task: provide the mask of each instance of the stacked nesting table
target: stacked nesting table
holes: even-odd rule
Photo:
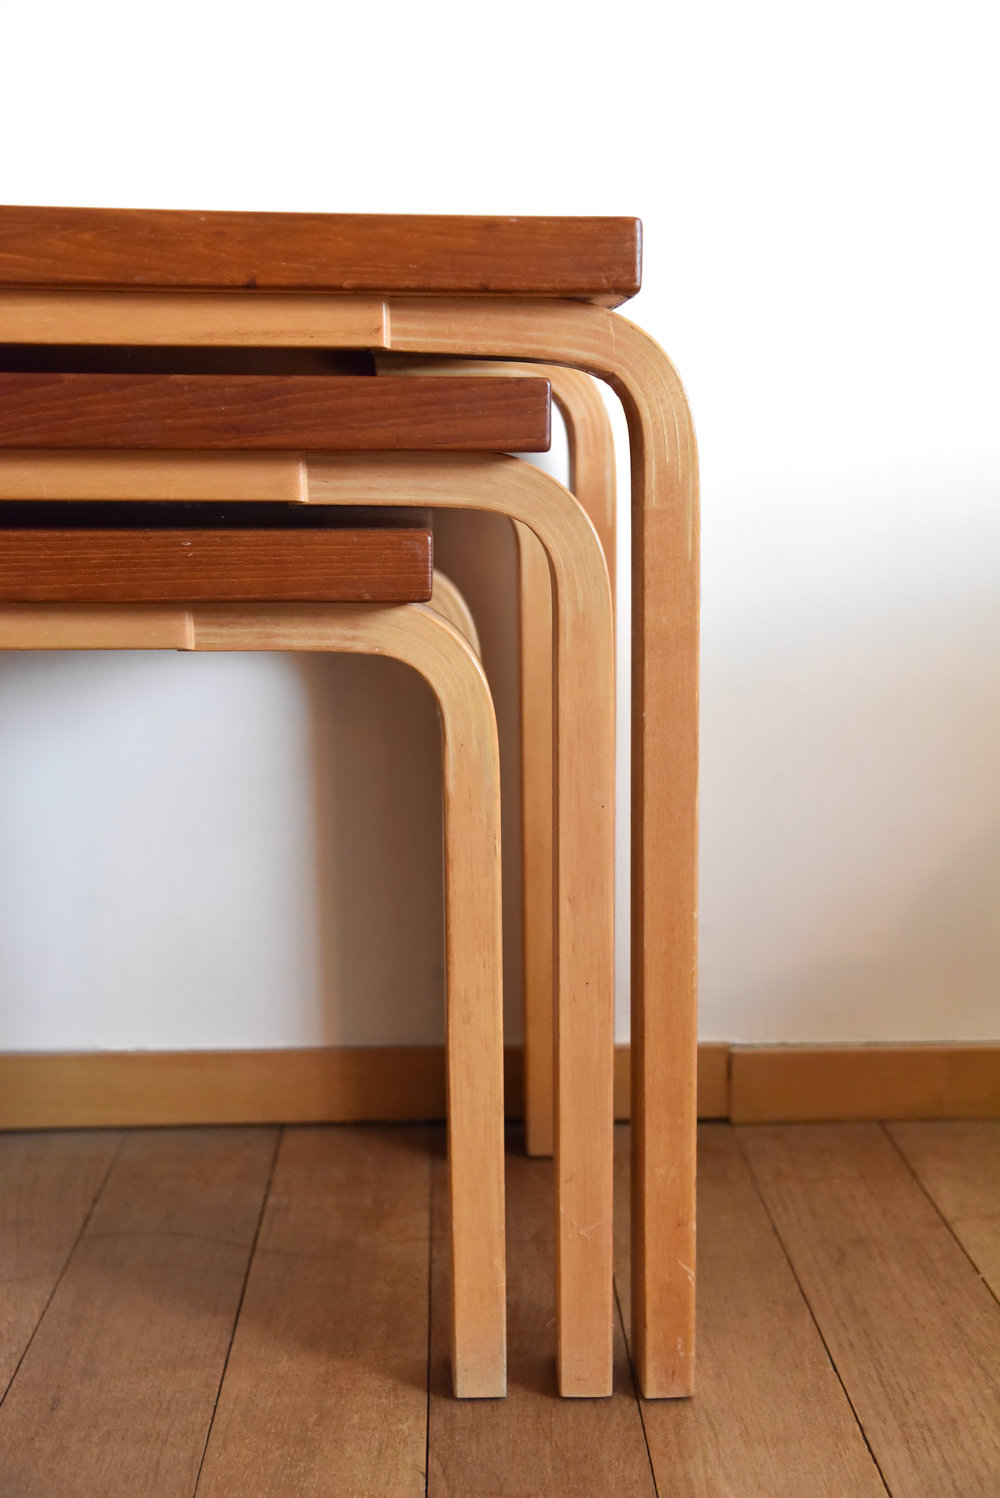
[[[0,209],[0,343],[28,345],[368,350],[551,363],[579,368],[608,382],[622,400],[630,433],[632,481],[632,1173],[633,1342],[640,1385],[649,1397],[689,1394],[693,1387],[697,694],[697,459],[688,405],[675,371],[655,342],[612,309],[638,290],[640,238],[636,220],[452,218],[345,215],[264,215],[58,209]],[[574,891],[587,873],[557,858],[559,1065],[574,1085],[557,1085],[556,1133],[559,1188],[575,1208],[560,1221],[559,1325],[582,1328],[580,1371],[570,1353],[562,1359],[563,1393],[610,1392],[610,1157],[574,1196],[582,1159],[592,1159],[578,1101],[587,1098],[600,1134],[611,1107],[609,1057],[575,1041],[565,1017],[608,1007],[607,931],[574,922]],[[559,816],[574,816],[573,796],[587,791],[561,786]]]

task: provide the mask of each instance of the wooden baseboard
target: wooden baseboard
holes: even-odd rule
[[[0,1055],[0,1129],[213,1124],[409,1121],[444,1117],[445,1085],[444,1048],[432,1046],[189,1052],[24,1053]],[[698,1046],[698,1116],[742,1122],[1000,1117],[1000,1045],[731,1047],[721,1042]],[[506,1103],[509,1116],[520,1117],[523,1107],[521,1047],[506,1049]],[[615,1049],[615,1116],[624,1120],[629,1114],[629,1049]]]
[[[415,1047],[306,1048],[246,1051],[178,1052],[24,1053],[0,1055],[0,1128],[121,1127],[156,1125],[408,1121],[445,1117],[445,1064],[443,1046]],[[703,1117],[726,1117],[728,1109],[728,1046],[708,1045],[699,1048],[699,1099]],[[523,1116],[523,1052],[518,1045],[505,1051],[505,1105],[509,1118]],[[626,1120],[629,1114],[629,1047],[615,1048],[615,1116]]]
[[[734,1047],[731,1053],[729,1115],[735,1123],[872,1120],[1000,1118],[1000,1044],[946,1044]]]
[[[698,1047],[697,1099],[699,1119],[728,1119],[729,1111],[729,1071],[730,1045],[723,1043],[701,1043]],[[630,1116],[631,1066],[630,1048],[627,1044],[615,1047],[614,1102],[616,1121],[627,1121]]]
[[[0,1126],[7,1128],[122,1127],[151,1125],[296,1123],[417,1120],[444,1116],[445,1076],[443,1047],[304,1048],[248,1051],[112,1052],[85,1054],[32,1053],[0,1055]]]

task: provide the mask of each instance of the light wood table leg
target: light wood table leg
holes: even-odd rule
[[[553,764],[553,722],[552,593],[546,556],[534,535],[526,526],[516,525],[519,577],[523,881],[525,1120],[527,1154],[546,1157],[554,1151],[553,1077],[554,1073],[554,1024],[553,827],[559,816]],[[510,373],[530,370],[551,378],[553,400],[564,417],[569,455],[570,487],[594,525],[602,544],[614,596],[615,540],[615,460],[610,421],[599,390],[588,375],[572,369],[547,366],[502,364],[489,367]]]
[[[462,634],[480,659],[482,652],[474,617],[464,596],[456,584],[439,569],[435,568],[430,606]]]
[[[698,679],[698,456],[689,406],[676,370],[655,341],[619,314],[581,303],[485,299],[387,299],[387,346],[401,353],[509,358],[572,365],[607,381],[622,399],[630,434],[632,493],[632,1257],[632,1339],[639,1384],[647,1398],[690,1395],[694,1388]]]
[[[416,604],[399,606],[310,605],[200,606],[186,609],[8,605],[0,609],[0,649],[174,648],[213,651],[277,650],[389,655],[410,665],[429,681],[441,714],[444,793],[448,1102],[453,1284],[453,1380],[457,1397],[498,1397],[506,1393],[506,1349],[499,756],[492,700],[480,663],[465,638],[429,607]]]
[[[647,1397],[673,1397],[694,1392],[694,1359],[698,636],[698,457],[689,407],[674,365],[650,337],[615,312],[578,302],[490,297],[312,297],[6,292],[0,298],[0,336],[10,342],[187,343],[194,345],[364,347],[437,357],[484,357],[569,365],[606,380],[621,398],[630,432],[632,487],[632,1055],[633,1068],[632,1321],[633,1352],[641,1388]]]
[[[556,771],[559,813],[555,866],[557,928],[556,1139],[558,1366],[560,1391],[565,1395],[596,1396],[611,1392],[611,1187],[613,1095],[614,851],[614,647],[612,608],[607,570],[597,534],[578,502],[550,476],[511,457],[411,456],[402,459],[374,456],[312,460],[307,467],[309,497],[320,503],[420,505],[443,508],[480,508],[503,514],[531,529],[546,552],[554,586],[556,657]]]
[[[384,455],[371,454],[298,460],[288,456],[302,502],[484,509],[531,527],[548,554],[554,584],[558,697],[556,706],[559,825],[556,876],[559,902],[556,1167],[558,1355],[560,1389],[567,1395],[601,1396],[611,1390],[614,904],[613,895],[614,799],[614,640],[609,578],[597,533],[576,500],[554,479],[532,466],[501,455]],[[119,452],[86,463],[88,493],[122,500],[187,492],[192,482],[188,467],[200,459],[160,453],[155,469]],[[48,498],[73,497],[73,464],[49,465],[41,479],[22,458],[0,454],[0,494],[10,484],[22,499],[32,496],[31,484],[43,482]],[[221,461],[199,471],[203,498],[230,497],[236,481]]]
[[[525,1140],[529,1156],[552,1156],[554,1148],[554,997],[555,993],[553,828],[556,818],[553,743],[552,593],[546,554],[530,528],[515,522],[518,562],[522,820],[522,903],[524,1010]],[[616,530],[616,467],[611,423],[598,387],[589,375],[569,367],[475,360],[409,358],[390,354],[377,357],[379,371],[425,377],[454,374],[507,377],[520,374],[548,377],[566,429],[570,474],[570,488],[589,516],[601,540],[614,593]]]

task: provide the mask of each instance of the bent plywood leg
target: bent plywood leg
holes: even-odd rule
[[[306,502],[486,509],[530,526],[547,550],[555,594],[557,689],[556,722],[559,829],[556,863],[559,917],[557,934],[557,1295],[560,1387],[565,1394],[596,1395],[610,1393],[612,1313],[611,1244],[614,927],[613,876],[614,818],[614,663],[612,610],[607,570],[596,532],[577,502],[555,480],[534,467],[503,456],[358,455],[316,459],[300,466],[300,495]],[[108,455],[89,469],[90,490],[106,488],[109,499],[148,495],[149,475],[131,465],[130,454]],[[155,476],[159,496],[170,498],[173,485],[186,482],[183,460],[160,458]],[[46,498],[71,498],[72,487],[50,471],[46,476]],[[223,465],[216,470],[217,489],[227,493],[231,480]],[[0,454],[0,493],[5,468]]]
[[[503,1144],[499,753],[492,701],[480,663],[463,637],[430,608],[410,604],[402,608],[363,608],[341,612],[337,631],[371,652],[389,653],[415,667],[432,686],[441,712],[444,786],[449,1176],[451,1189],[454,1389],[458,1397],[500,1397],[506,1390]],[[317,643],[303,643],[305,614],[292,615],[291,641],[285,634],[285,613],[279,609],[256,610],[257,645],[242,648],[318,649]],[[195,613],[195,649],[227,649],[225,620],[206,608]],[[316,611],[318,639],[329,628],[323,611]]]
[[[607,570],[596,532],[577,502],[552,478],[532,466],[504,456],[339,456],[305,462],[286,456],[304,502],[485,509],[530,526],[547,551],[555,595],[557,682],[556,728],[559,831],[556,872],[560,917],[557,939],[557,1295],[560,1387],[565,1394],[596,1395],[610,1393],[612,1317],[611,1244],[614,931],[613,888],[614,804],[614,664],[612,611]],[[87,465],[89,496],[121,499],[149,497],[151,481],[159,498],[170,498],[192,481],[183,455],[159,455],[154,475],[127,454],[106,454]],[[20,497],[73,498],[73,476],[65,465],[45,471],[43,495],[32,489],[31,466],[16,458],[9,467]],[[238,482],[222,461],[202,498],[230,497]],[[8,480],[4,454],[0,453],[0,494]]]
[[[640,1385],[649,1398],[693,1392],[695,1179],[698,560],[698,457],[688,403],[676,370],[654,341],[618,314],[579,302],[493,298],[216,295],[163,293],[11,292],[0,294],[0,337],[9,342],[132,342],[373,348],[420,355],[499,358],[571,365],[607,381],[622,400],[629,426],[632,470],[632,946],[633,1172],[632,1239],[633,1348]]]
[[[533,533],[524,526],[517,526],[522,736],[521,740],[525,1021],[525,1109],[526,1145],[529,1155],[552,1155],[554,1146],[553,1078],[553,822],[558,816],[553,770],[552,593],[546,556]],[[547,366],[514,366],[550,376],[553,398],[564,418],[568,442],[571,488],[592,521],[601,540],[613,589],[615,549],[615,466],[610,422],[600,394],[590,377],[578,371]]]
[[[614,810],[614,663],[612,610],[607,570],[595,530],[576,501],[552,478],[531,466],[507,457],[394,459],[375,456],[311,461],[308,470],[309,493],[317,502],[378,503],[380,493],[398,504],[491,509],[531,528],[546,551],[554,586],[556,631],[556,768],[559,814],[555,864],[557,899],[556,1168],[557,1188],[557,1294],[560,1390],[567,1395],[602,1395],[611,1390],[611,1189],[614,933],[613,886]]]
[[[547,554],[529,527],[516,523],[518,583],[521,721],[522,877],[524,1008],[525,1128],[527,1154],[535,1156],[553,1155],[555,1138],[554,1081],[554,1033],[556,1002],[556,961],[555,830],[558,823],[558,791],[555,783],[554,710],[553,604]]]
[[[553,1037],[555,984],[553,822],[558,815],[555,804],[553,726],[552,594],[546,553],[529,528],[515,523],[518,556],[522,817],[522,867],[525,1100],[526,1151],[532,1156],[551,1156],[554,1146],[553,1071]],[[459,373],[473,375],[541,375],[550,378],[553,400],[564,418],[569,456],[570,487],[592,521],[601,540],[614,590],[616,471],[611,425],[600,391],[588,374],[561,366],[447,359],[429,360],[388,354],[377,356],[378,369],[424,377]]]
[[[441,713],[444,786],[449,1151],[452,1209],[453,1312],[453,1378],[458,1397],[500,1397],[506,1390],[506,1331],[504,1234],[499,756],[492,700],[478,660],[458,632],[426,606],[290,605],[121,610],[113,621],[109,611],[83,606],[7,606],[0,608],[0,649],[103,648],[177,648],[199,650],[292,650],[391,655],[414,667],[432,685]]]
[[[388,346],[401,353],[503,357],[569,364],[606,380],[621,398],[629,426],[632,481],[632,1274],[632,1340],[640,1386],[647,1397],[687,1396],[694,1388],[694,1339],[698,658],[698,458],[689,407],[675,368],[653,340],[615,312],[567,302],[394,298],[387,300]]]
[[[464,596],[456,584],[441,571],[435,567],[430,606],[462,634],[477,655],[481,658],[481,646],[473,615]]]

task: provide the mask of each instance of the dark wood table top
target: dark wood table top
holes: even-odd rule
[[[550,439],[550,393],[547,379],[457,377],[423,380],[389,376],[375,378],[332,375],[216,375],[35,372],[0,372],[0,448],[267,450],[326,451],[466,451],[521,452],[548,450]]]
[[[429,600],[433,586],[432,536],[429,528],[392,526],[264,528],[201,525],[166,528],[59,527],[36,524],[27,529],[0,525],[0,602],[32,603],[359,602],[397,603]]]
[[[221,212],[0,206],[0,287],[127,289],[177,289],[547,296],[616,305],[638,292],[641,276],[641,223],[630,217],[516,217]]]

